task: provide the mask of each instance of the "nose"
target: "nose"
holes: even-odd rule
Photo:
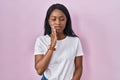
[[[58,25],[60,24],[60,20],[58,19],[57,18],[55,23]]]

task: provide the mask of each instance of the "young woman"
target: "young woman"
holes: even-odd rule
[[[82,57],[83,53],[81,44],[80,40],[75,34],[72,29],[71,20],[69,13],[67,9],[64,5],[60,4],[52,4],[54,5],[50,6],[47,12],[44,25],[45,31],[44,30],[44,35],[37,38],[35,45],[35,52],[34,50],[35,58],[35,68],[38,74],[43,76],[41,80],[80,80],[80,78],[82,74]]]

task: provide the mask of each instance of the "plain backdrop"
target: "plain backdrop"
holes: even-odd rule
[[[54,3],[60,3],[65,5],[68,9],[70,13],[72,20],[73,29],[78,36],[79,34],[79,36],[81,40],[84,52],[83,62],[83,66],[84,66],[82,78],[81,80],[120,80],[120,61],[119,63],[120,57],[120,0],[0,0],[0,80],[40,80],[40,77],[36,72],[34,68],[34,56],[33,54],[35,41],[37,37],[43,35],[44,29],[44,21],[46,13],[48,7]]]

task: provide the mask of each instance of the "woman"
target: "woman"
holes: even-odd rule
[[[35,68],[38,74],[43,76],[41,80],[80,80],[80,78],[82,74],[82,55],[83,55],[81,43],[79,39],[75,34],[72,29],[71,20],[69,13],[67,9],[64,5],[60,4],[52,4],[54,5],[50,6],[47,12],[44,25],[45,30],[44,35],[37,38],[35,45],[35,53],[34,51],[35,57]]]

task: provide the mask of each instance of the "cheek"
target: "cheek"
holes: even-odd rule
[[[53,28],[51,27],[55,24],[53,22],[49,22],[50,27]]]
[[[66,22],[63,23],[64,29],[66,26]]]

